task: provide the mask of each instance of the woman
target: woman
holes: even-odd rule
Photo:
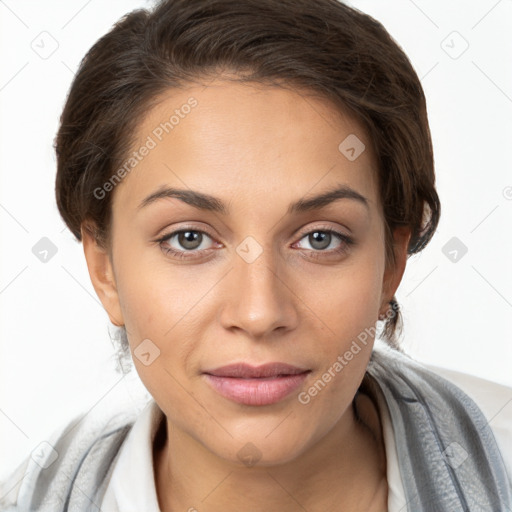
[[[512,398],[510,389],[485,382],[489,400],[474,402],[483,380],[451,376],[461,388],[402,353],[395,336],[401,318],[395,296],[409,255],[420,252],[430,241],[439,221],[440,206],[435,184],[431,141],[422,86],[406,56],[377,21],[334,0],[167,0],[150,12],[137,10],[124,18],[88,52],[77,74],[64,109],[57,138],[57,205],[65,222],[83,246],[92,283],[112,322],[125,332],[124,345],[152,399],[138,419],[122,415],[98,420],[85,413],[56,435],[38,461],[28,458],[4,487],[6,510],[201,511],[259,510],[442,511],[467,510],[511,510],[511,413],[491,427],[487,410]],[[388,346],[374,340],[380,328]]]

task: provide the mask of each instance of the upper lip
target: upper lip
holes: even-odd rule
[[[214,376],[240,378],[253,378],[274,377],[288,375],[294,375],[303,373],[309,371],[308,369],[295,366],[286,363],[278,362],[272,362],[257,366],[253,366],[246,363],[236,363],[203,372]]]

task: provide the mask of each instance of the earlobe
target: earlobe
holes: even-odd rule
[[[119,300],[118,292],[112,265],[110,259],[108,250],[100,245],[94,235],[94,230],[82,223],[81,231],[84,253],[91,281],[96,292],[112,323],[117,326],[123,326],[124,322]]]

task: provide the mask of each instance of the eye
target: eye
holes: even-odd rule
[[[201,254],[209,251],[212,247],[201,247],[206,239],[210,239],[214,238],[204,231],[190,228],[185,228],[165,235],[157,240],[161,248],[164,253],[180,259],[193,258],[198,258]],[[313,249],[306,249],[312,258],[316,258],[340,255],[346,253],[350,247],[355,244],[354,240],[350,237],[331,228],[316,228],[318,229],[303,233],[300,240],[306,239]],[[337,240],[340,242],[338,246],[329,250],[325,250]]]
[[[314,230],[304,233],[301,239],[306,239],[308,243],[312,246],[312,250],[308,250],[314,258],[344,254],[351,246],[355,244],[354,240],[350,237],[342,233],[330,228],[318,228]],[[339,245],[332,249],[326,250],[336,239],[339,241]]]
[[[179,258],[185,258],[196,257],[196,253],[205,251],[209,248],[200,248],[206,238],[211,238],[206,232],[193,229],[183,229],[168,234],[159,239],[161,249],[167,254],[171,254]],[[175,238],[175,243],[178,247],[173,247],[171,244]]]

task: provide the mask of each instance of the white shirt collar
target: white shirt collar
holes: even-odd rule
[[[160,512],[159,508],[154,477],[153,456],[153,441],[160,422],[164,419],[164,414],[152,398],[138,417],[123,444],[112,473],[111,478],[101,505],[101,510],[108,512]]]

